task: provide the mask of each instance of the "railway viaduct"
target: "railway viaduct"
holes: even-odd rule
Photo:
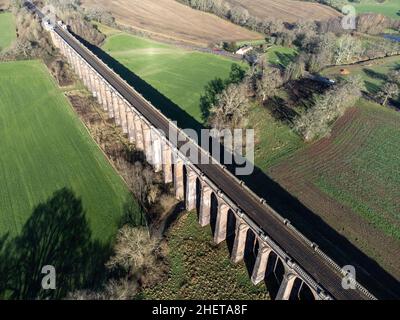
[[[48,29],[54,42],[79,77],[108,114],[136,146],[137,149],[143,151],[147,161],[153,165],[155,171],[163,173],[165,183],[173,183],[175,196],[184,202],[188,211],[197,209],[200,226],[212,225],[214,241],[218,244],[228,239],[231,241],[231,260],[236,263],[242,261],[249,247],[253,262],[250,270],[252,283],[257,284],[271,276],[275,280],[277,289],[275,299],[295,299],[306,295],[317,300],[344,299],[376,299],[362,286],[355,281],[355,289],[343,289],[342,282],[345,272],[313,243],[307,239],[268,205],[264,200],[259,198],[238,179],[188,137],[172,122],[153,106],[72,35],[64,25],[47,25]],[[202,157],[209,157],[210,165],[194,164],[180,151],[180,144],[169,138],[171,128],[175,133],[186,137],[186,144],[191,144]],[[29,8],[43,18],[39,9]]]

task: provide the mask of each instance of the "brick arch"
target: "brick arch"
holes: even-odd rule
[[[226,242],[230,256],[232,253],[233,247],[236,236],[237,223],[237,219],[235,214],[230,208],[228,211],[227,223],[226,232]]]
[[[268,256],[265,273],[264,280],[266,286],[270,294],[271,298],[275,298],[278,292],[284,276],[285,272],[285,268],[284,263],[278,255],[272,250]]]
[[[311,288],[301,279],[297,277],[294,282],[294,284],[290,295],[289,300],[304,300],[308,301],[311,300],[315,300],[315,297]]]
[[[245,247],[244,254],[244,261],[249,274],[250,276],[253,272],[258,252],[259,244],[258,240],[253,230],[249,229],[248,229],[246,233]]]
[[[201,202],[201,196],[203,189],[203,187],[201,181],[199,177],[197,177],[196,180],[196,193],[195,191],[196,199],[196,206],[197,218],[199,219],[200,206]]]

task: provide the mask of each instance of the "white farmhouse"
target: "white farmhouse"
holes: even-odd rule
[[[236,51],[236,54],[239,55],[244,55],[254,49],[253,48],[252,46],[245,46]]]

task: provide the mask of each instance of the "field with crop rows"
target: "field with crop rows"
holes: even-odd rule
[[[398,146],[400,142],[400,114],[390,109],[362,100],[358,106],[350,110],[336,123],[332,135],[304,148],[269,170],[271,176],[313,211],[317,213],[330,225],[398,276],[400,261],[397,253],[400,240],[400,192],[398,188],[400,181],[400,155]]]

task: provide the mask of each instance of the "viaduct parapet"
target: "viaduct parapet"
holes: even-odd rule
[[[235,263],[242,261],[249,247],[253,258],[251,281],[257,285],[271,275],[277,275],[279,268],[281,276],[275,276],[279,287],[275,299],[288,299],[297,297],[306,289],[314,299],[374,299],[374,296],[357,282],[356,289],[345,290],[342,286],[342,279],[346,276],[342,270],[313,243],[307,239],[268,205],[264,200],[259,198],[220,164],[211,158],[209,165],[192,164],[186,156],[180,152],[179,146],[171,142],[168,136],[159,132],[169,133],[171,127],[178,133],[183,134],[176,126],[81,43],[62,25],[54,25],[49,30],[54,43],[66,58],[73,69],[108,115],[123,131],[135,145],[137,149],[143,151],[148,162],[152,164],[156,172],[162,172],[166,183],[173,183],[176,198],[185,201],[187,211],[197,209],[200,226],[212,225],[214,241],[218,244],[228,239],[233,239],[231,250],[231,260]],[[195,144],[200,155],[211,156]],[[195,143],[187,137],[189,143]]]

